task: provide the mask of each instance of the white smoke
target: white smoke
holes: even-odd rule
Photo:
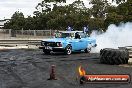
[[[108,30],[104,33],[102,33],[95,31],[92,32],[91,37],[92,37],[96,38],[97,46],[94,50],[93,48],[93,52],[98,52],[101,50],[99,49],[108,48],[115,48],[127,46],[132,46],[132,23],[128,22],[129,23],[122,23],[118,26],[117,26],[113,24],[111,24],[108,28]]]

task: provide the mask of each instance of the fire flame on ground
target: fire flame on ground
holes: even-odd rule
[[[79,70],[78,68],[79,72],[80,77],[81,76],[83,76],[87,73],[86,72],[82,67],[83,66],[79,66]]]

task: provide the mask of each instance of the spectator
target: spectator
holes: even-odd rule
[[[87,34],[88,34],[88,30],[89,32],[88,27],[89,26],[84,26],[83,28],[83,32]]]
[[[68,25],[67,31],[73,31],[73,29],[69,26]]]

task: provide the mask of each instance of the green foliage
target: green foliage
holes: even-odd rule
[[[120,4],[116,7],[110,7],[108,12],[107,17],[105,20],[105,27],[106,27],[110,24],[112,23],[117,25],[121,22],[132,22],[132,9],[131,11],[132,7],[132,1],[131,0],[127,0],[129,1]]]
[[[104,18],[105,17],[105,13],[109,12],[108,11],[108,7],[110,6],[110,2],[109,4],[107,0],[91,0],[91,2],[90,2],[93,6],[91,9],[93,16],[97,18],[99,17],[100,18]]]
[[[121,22],[125,22],[132,21],[132,0],[127,0],[127,2],[124,2],[124,0],[112,0],[118,2],[118,6],[112,6],[111,3],[108,2],[108,0],[90,0],[90,4],[93,6],[91,8],[87,8],[83,2],[83,0],[77,0],[73,2],[74,3],[68,5],[64,5],[64,6],[60,4],[58,5],[57,3],[63,2],[64,3],[67,1],[65,0],[43,0],[42,2],[38,3],[38,5],[36,7],[36,11],[34,11],[34,15],[33,17],[29,16],[26,18],[25,19],[23,13],[19,12],[15,12],[12,16],[10,21],[6,23],[5,22],[4,28],[9,28],[17,30],[23,29],[26,30],[30,29],[31,30],[46,30],[50,29],[55,30],[66,30],[66,27],[69,26],[73,27],[75,31],[76,30],[82,30],[82,27],[88,25],[90,30],[90,31],[95,30],[102,30],[103,28],[104,32],[110,24],[117,24],[117,25]],[[51,1],[53,5],[53,8],[51,8]]]
[[[115,1],[117,4],[125,2],[127,0],[113,0],[111,1]]]
[[[17,12],[14,13],[11,18],[10,22],[9,22],[5,24],[5,28],[10,28],[11,29],[18,30],[22,29],[25,24],[25,21],[24,16],[22,12],[17,11]]]

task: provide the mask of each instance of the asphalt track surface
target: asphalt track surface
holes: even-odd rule
[[[123,67],[116,65],[110,65],[100,64],[99,61],[99,55],[98,53],[94,53],[88,54],[81,52],[83,53],[74,53],[71,55],[64,55],[60,53],[58,53],[50,55],[44,55],[42,51],[43,50],[35,49],[18,49],[16,50],[1,50],[0,53],[0,88],[132,88],[132,83],[126,84],[88,84],[80,85],[79,83],[78,72],[78,68],[80,65],[86,70],[87,74],[130,74],[132,77],[132,67]],[[57,80],[46,80],[50,77],[49,76],[51,65],[55,65],[57,67],[55,68],[56,76]]]

